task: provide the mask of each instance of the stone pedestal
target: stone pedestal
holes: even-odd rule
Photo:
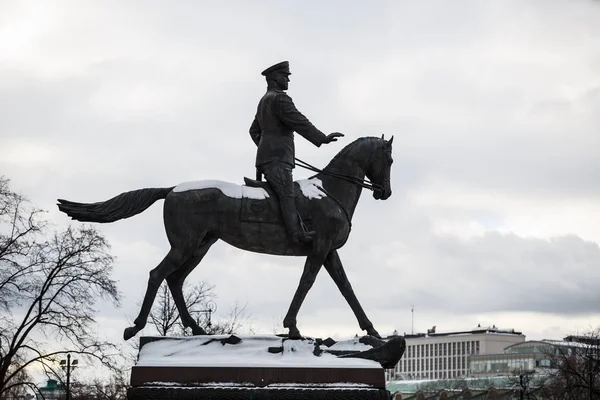
[[[269,387],[261,388],[239,387],[215,387],[197,386],[185,388],[179,387],[163,387],[144,386],[132,388],[128,391],[128,400],[202,400],[206,399],[215,400],[339,400],[391,400],[390,392],[384,389],[364,388],[349,388],[337,387],[325,388],[321,387],[305,388],[298,386],[286,388],[275,388]]]
[[[357,358],[340,358],[339,353],[346,355],[368,350],[372,347],[361,343],[359,339],[336,343],[328,348],[319,339],[290,340],[276,336],[225,336],[201,336],[180,338],[146,337],[141,338],[138,362],[132,369],[131,388],[128,393],[128,400],[173,399],[189,400],[210,399],[335,399],[388,400],[391,396],[385,388],[384,370],[378,362]]]

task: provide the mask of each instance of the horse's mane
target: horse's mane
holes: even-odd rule
[[[366,156],[369,152],[362,151],[367,147],[373,146],[374,143],[380,144],[383,140],[377,137],[362,137],[355,140],[347,145],[334,156],[329,163],[326,168],[331,166],[341,159],[346,158],[351,155],[360,154]]]

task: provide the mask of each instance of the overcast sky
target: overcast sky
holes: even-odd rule
[[[102,201],[124,191],[147,187],[165,187],[191,180],[214,179],[236,182],[254,174],[255,147],[247,132],[266,85],[260,71],[277,62],[289,59],[292,73],[289,92],[298,107],[321,131],[347,134],[338,142],[318,149],[297,135],[297,157],[323,167],[344,145],[361,136],[394,135],[393,196],[385,202],[364,194],[354,217],[352,235],[339,254],[359,300],[381,334],[425,331],[435,324],[439,333],[491,325],[523,331],[528,339],[559,338],[600,326],[600,2],[591,0],[405,1],[205,1],[85,1],[28,3],[0,0],[0,173],[12,179],[12,188],[30,197],[60,227],[72,222],[54,206],[57,198],[88,202]],[[219,308],[216,317],[225,315],[234,302],[246,303],[253,331],[268,334],[280,329],[305,260],[245,253],[219,241],[187,280],[191,283],[202,281],[215,285]],[[100,316],[105,334],[117,340],[138,311],[149,273],[168,252],[160,201],[140,216],[98,227],[109,239],[116,260],[114,277],[125,294],[123,308],[102,307]],[[354,316],[328,275],[321,273],[297,317],[300,329],[305,335],[343,337],[361,333]],[[295,178],[309,177],[307,170],[295,169]]]

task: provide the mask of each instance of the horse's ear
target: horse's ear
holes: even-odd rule
[[[383,133],[381,139],[384,140],[384,135]]]
[[[390,140],[388,142],[388,146],[391,146],[394,138],[394,136],[392,136]]]

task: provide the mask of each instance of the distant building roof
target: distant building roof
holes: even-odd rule
[[[46,386],[39,387],[39,390],[43,391],[47,391],[64,390],[64,388],[60,385],[59,385],[57,381],[53,379],[48,379],[50,380],[47,380]]]
[[[513,329],[500,329],[494,326],[492,327],[482,327],[478,326],[472,330],[463,331],[443,332],[437,333],[434,326],[432,329],[428,329],[427,333],[404,334],[403,337],[406,339],[415,339],[429,337],[438,337],[451,336],[462,335],[485,334],[495,334],[518,335],[522,335],[522,332],[516,331]],[[394,336],[398,336],[397,331],[394,331]]]

